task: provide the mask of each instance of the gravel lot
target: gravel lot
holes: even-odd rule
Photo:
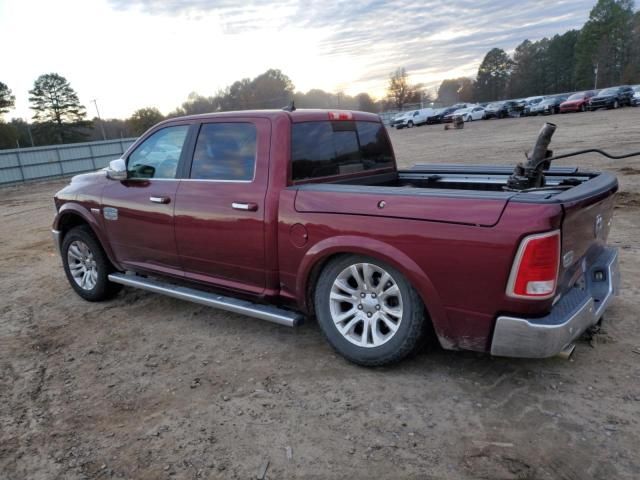
[[[487,355],[428,349],[392,368],[365,369],[350,364],[333,353],[312,321],[295,330],[127,288],[115,300],[100,304],[84,303],[68,286],[48,232],[54,212],[51,197],[66,182],[56,181],[0,189],[0,479],[52,479],[119,478],[142,479],[254,478],[269,461],[266,478],[575,479],[637,479],[640,474],[640,339],[638,328],[640,296],[640,158],[616,162],[592,156],[564,162],[617,172],[621,185],[610,242],[620,247],[624,290],[607,315],[600,335],[581,341],[571,361],[553,359],[536,361],[492,358]],[[542,117],[474,122],[459,131],[444,131],[442,125],[390,132],[399,161],[406,166],[419,162],[515,163],[531,145],[543,121]],[[640,108],[554,116],[559,127],[553,142],[556,153],[596,146],[620,153],[640,149]]]

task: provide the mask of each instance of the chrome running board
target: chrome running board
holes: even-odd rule
[[[138,288],[152,292],[220,309],[253,317],[290,327],[294,327],[300,325],[305,317],[301,313],[286,310],[270,305],[264,305],[208,292],[171,284],[133,274],[113,273],[108,276],[110,281],[124,285]]]

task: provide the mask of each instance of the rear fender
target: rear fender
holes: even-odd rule
[[[427,274],[406,254],[389,244],[369,238],[356,236],[338,236],[329,238],[317,243],[307,251],[300,264],[297,275],[296,283],[297,301],[305,311],[311,311],[307,294],[312,273],[314,268],[333,255],[342,254],[362,254],[386,262],[402,273],[417,291],[426,306],[435,330],[439,338],[444,338],[443,333],[448,330],[446,324],[447,318],[439,296]]]

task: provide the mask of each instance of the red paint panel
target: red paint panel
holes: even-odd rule
[[[383,217],[402,218],[440,222],[488,226],[496,225],[508,200],[468,198],[460,198],[441,196],[415,195],[395,195],[366,193],[366,194],[333,191],[329,192],[299,190],[295,202],[295,209],[300,212],[331,213],[337,213]],[[385,203],[384,208],[378,208],[381,201]]]

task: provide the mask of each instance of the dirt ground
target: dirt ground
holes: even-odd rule
[[[606,315],[602,334],[580,341],[572,360],[513,360],[467,352],[425,351],[393,367],[370,369],[355,367],[333,353],[312,321],[296,330],[127,288],[115,300],[100,304],[84,303],[68,286],[48,232],[54,213],[51,197],[66,181],[0,188],[0,480],[112,478],[144,479],[255,478],[268,461],[266,478],[439,479],[640,479],[640,333],[637,326],[640,309],[640,158],[614,161],[592,156],[563,162],[614,171],[622,182],[610,242],[621,249],[622,293]],[[532,118],[473,122],[460,131],[444,131],[441,125],[390,132],[399,161],[406,166],[419,162],[515,163],[532,144],[544,119]],[[556,153],[595,146],[618,152],[640,150],[640,108],[552,117],[559,126],[553,143]]]

